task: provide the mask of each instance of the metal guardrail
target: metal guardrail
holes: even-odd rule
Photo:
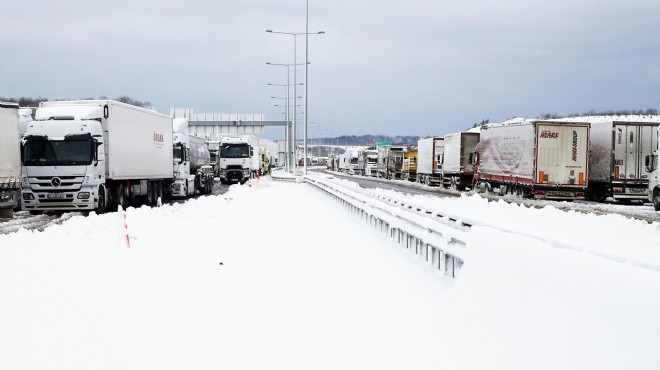
[[[452,215],[440,214],[419,205],[394,199],[388,199],[380,195],[370,194],[364,189],[347,187],[320,176],[304,176],[304,181],[331,196],[344,207],[375,229],[387,235],[398,244],[414,253],[426,262],[432,267],[453,278],[457,277],[463,264],[466,244],[466,234],[472,225],[468,222],[462,221]]]
[[[505,235],[516,235],[538,241],[554,248],[565,249],[598,257],[614,262],[651,270],[660,271],[660,264],[638,257],[630,257],[626,253],[608,252],[587,246],[535,235],[519,230],[484,223],[447,212],[442,212],[408,200],[403,196],[398,198],[371,191],[358,186],[352,187],[332,180],[330,176],[326,178],[317,175],[304,177],[305,182],[313,185],[336,198],[341,204],[393,238],[396,242],[410,249],[430,263],[434,267],[442,271],[448,276],[456,277],[463,263],[469,230],[474,226],[486,227],[497,231]]]

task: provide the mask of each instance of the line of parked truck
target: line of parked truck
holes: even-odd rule
[[[609,198],[624,203],[634,201],[653,202],[655,209],[660,211],[660,186],[658,178],[658,131],[660,116],[635,116],[631,117],[584,117],[579,119],[547,120],[516,119],[499,124],[489,124],[463,132],[420,139],[416,146],[378,143],[373,150],[351,150],[328,159],[327,168],[342,172],[391,179],[403,179],[429,185],[462,190],[471,189],[481,192],[497,192],[501,194],[514,194],[522,197],[557,200],[573,200],[586,199],[602,202]]]
[[[36,213],[47,211],[103,211],[138,203],[154,205],[164,197],[186,197],[196,194],[211,194],[215,175],[223,183],[238,182],[243,183],[255,175],[267,172],[269,168],[267,153],[259,147],[258,139],[252,136],[224,137],[215,146],[215,163],[211,163],[211,151],[206,139],[189,134],[188,119],[174,118],[154,111],[111,100],[43,101],[31,117],[23,119],[17,104],[0,102],[0,210],[6,213],[20,206],[24,210]]]

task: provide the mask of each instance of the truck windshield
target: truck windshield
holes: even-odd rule
[[[236,145],[226,144],[221,147],[220,152],[220,158],[248,158],[250,150],[248,145],[244,144]]]
[[[23,164],[31,166],[70,165],[90,165],[94,159],[94,142],[91,140],[63,140],[27,139],[24,144],[23,153]]]
[[[373,163],[371,164],[377,163],[377,158],[368,157],[368,163]]]
[[[358,164],[358,158],[353,157],[352,159],[351,157],[350,163],[353,164]]]

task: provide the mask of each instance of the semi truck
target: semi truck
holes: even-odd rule
[[[599,122],[591,122],[588,196],[590,200],[601,202],[605,201],[608,197],[620,202],[641,201],[647,201],[649,197],[649,172],[644,162],[647,155],[651,155],[657,146],[657,135],[659,122],[602,121],[601,121]]]
[[[218,175],[222,184],[237,182],[242,184],[249,180],[261,168],[261,161],[257,137],[245,135],[246,136],[233,136],[223,137],[220,141],[220,149],[218,159]]]
[[[390,146],[388,151],[387,160],[387,173],[386,177],[389,179],[401,179],[403,170],[404,153],[408,151],[406,146]]]
[[[214,175],[218,175],[217,174],[218,155],[220,146],[220,141],[216,140],[207,140],[206,144],[210,153],[210,165],[212,166],[214,173]]]
[[[165,183],[173,178],[173,149],[172,117],[157,112],[111,100],[42,101],[35,113],[35,121],[28,124],[22,143],[22,209],[34,213],[45,211],[92,211],[103,212],[107,208],[126,207],[137,200],[154,206],[163,195]]]
[[[211,164],[211,154],[204,138],[199,137],[189,134],[188,118],[174,118],[173,123],[173,180],[168,182],[166,188],[166,193],[172,197],[186,197],[198,194],[210,194],[212,190],[214,178],[213,168]]]
[[[444,137],[430,137],[418,140],[417,171],[416,181],[431,186],[439,186],[442,182],[442,158],[444,151]]]
[[[660,138],[657,138],[660,134],[656,131],[656,145],[652,154],[646,155],[645,160],[645,170],[649,173],[648,196],[648,200],[653,203],[655,211],[660,211],[660,176],[658,168],[658,164],[660,149]]]
[[[542,199],[567,200],[584,199],[587,191],[589,147],[589,124],[576,122],[558,122],[525,120],[517,123],[485,125],[481,127],[480,141],[470,159],[475,166],[474,187],[481,191],[498,190],[501,195],[511,193],[526,197],[534,197]]]
[[[364,164],[363,163],[364,160],[363,155],[363,150],[358,150],[352,149],[345,152],[345,159],[346,163],[345,172],[352,175],[362,175],[363,171]]]
[[[411,181],[415,181],[417,173],[417,162],[418,150],[415,148],[411,148],[403,154],[403,160],[401,178],[407,180]]]
[[[366,150],[362,153],[364,157],[363,162],[364,169],[363,172],[365,176],[375,177],[377,176],[378,150]]]
[[[377,177],[389,179],[400,178],[403,161],[403,153],[408,147],[404,145],[393,145],[389,143],[385,145],[378,145],[377,147],[378,153],[377,172]]]
[[[9,218],[13,217],[13,210],[19,206],[21,183],[20,139],[19,130],[19,104],[0,102],[0,218]]]
[[[449,134],[444,136],[444,145],[442,167],[442,183],[445,188],[454,188],[458,190],[464,190],[468,187],[472,186],[473,174],[473,167],[469,160],[470,155],[479,141],[480,135],[478,132],[474,132],[468,131]]]

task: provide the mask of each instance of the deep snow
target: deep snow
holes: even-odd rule
[[[415,200],[485,221],[470,231],[465,264],[457,281],[450,280],[373,230],[307,184],[274,182],[265,177],[252,186],[232,186],[228,193],[157,208],[129,208],[125,214],[131,246],[125,246],[121,213],[76,217],[42,232],[24,230],[0,237],[0,368],[7,369],[207,369],[633,369],[660,369],[660,288],[659,225],[612,216],[595,216],[549,208],[538,210],[500,202],[487,202],[475,196],[450,199],[420,197]],[[561,235],[585,248],[564,248],[544,240]],[[497,230],[502,227],[539,235],[537,239]]]

